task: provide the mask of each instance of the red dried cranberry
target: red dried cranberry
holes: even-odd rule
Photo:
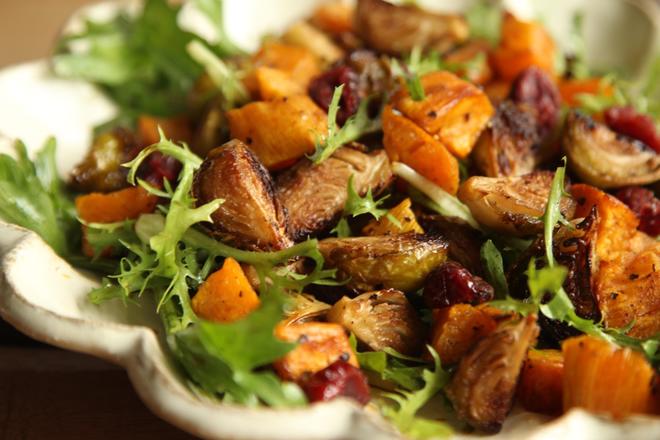
[[[605,122],[610,128],[618,133],[631,137],[642,142],[658,153],[660,153],[660,136],[657,131],[653,119],[648,115],[638,113],[632,106],[616,106],[608,109],[604,112]]]
[[[174,158],[170,156],[166,156],[158,152],[150,154],[146,161],[141,165],[140,173],[146,181],[148,181],[150,184],[159,188],[163,186],[163,180],[166,179],[173,184],[176,180],[181,169],[181,164]]]
[[[647,189],[639,187],[628,187],[620,189],[615,195],[620,200],[626,204],[636,215],[640,221],[638,229],[652,236],[660,235],[660,200],[654,196],[653,192]]]
[[[534,110],[537,122],[542,135],[549,133],[556,125],[559,119],[561,100],[559,90],[554,82],[545,71],[535,66],[531,66],[520,73],[513,83],[510,94],[510,98],[515,102],[519,104],[525,104]]]
[[[340,101],[340,107],[337,116],[337,123],[343,125],[349,117],[355,114],[359,106],[360,100],[358,92],[358,75],[354,70],[345,65],[340,65],[325,72],[311,81],[308,91],[311,98],[322,108],[327,112],[330,105],[335,88],[344,83],[344,87]]]
[[[312,402],[331,400],[337,397],[346,397],[351,398],[364,405],[370,401],[370,392],[367,380],[361,370],[345,361],[340,359],[324,369],[312,375],[302,386],[308,398]]]
[[[442,265],[430,273],[426,279],[423,291],[423,295],[426,305],[430,308],[438,308],[450,306],[455,304],[464,303],[476,305],[493,299],[494,295],[494,291],[493,287],[481,278],[471,273],[459,263],[453,262],[447,262]]]

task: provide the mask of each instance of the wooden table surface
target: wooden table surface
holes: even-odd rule
[[[0,440],[90,440],[94,439],[105,440],[133,439],[184,440],[193,438],[156,417],[144,406],[135,393],[125,372],[118,367],[88,356],[57,349],[34,342],[12,330],[8,325],[0,321]]]

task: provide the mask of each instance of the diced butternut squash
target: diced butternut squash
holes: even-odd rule
[[[307,49],[302,47],[274,42],[268,42],[253,56],[252,63],[255,68],[262,67],[269,67],[281,70],[289,74],[291,79],[299,84],[302,88],[306,90],[310,80],[321,72],[321,66],[320,61],[312,52]],[[257,88],[256,79],[253,71],[244,78],[244,83],[250,92],[256,94]]]
[[[146,115],[142,115],[137,119],[139,140],[144,145],[150,145],[159,142],[160,138],[158,127],[162,129],[167,138],[179,142],[183,142],[190,143],[192,136],[192,131],[189,119],[185,117],[155,117]]]
[[[460,181],[458,161],[447,149],[444,145],[426,132],[412,121],[399,113],[388,105],[383,111],[382,119],[384,136],[383,143],[390,160],[403,162],[451,194],[456,194]]]
[[[307,94],[302,85],[292,80],[289,74],[279,69],[267,67],[260,67],[255,70],[255,76],[258,90],[261,100],[268,101],[274,100],[282,98]]]
[[[407,198],[396,206],[390,209],[386,215],[377,220],[372,220],[363,230],[363,234],[372,236],[385,235],[407,233],[407,232],[424,233],[422,228],[417,221],[416,217],[411,208],[411,200]],[[399,223],[392,222],[390,217],[396,219]]]
[[[604,340],[587,335],[565,340],[562,344],[562,351],[564,359],[563,400],[563,411],[578,407],[597,413],[605,413],[617,418],[623,418],[632,414],[647,413],[650,408],[652,395],[651,388],[654,372],[642,354],[627,348],[620,348]]]
[[[503,19],[500,43],[492,55],[492,63],[500,78],[507,80],[513,80],[524,70],[532,66],[537,66],[554,76],[554,66],[556,49],[553,40],[540,23],[520,20],[508,12]]]
[[[521,372],[517,392],[517,399],[526,410],[551,415],[561,414],[563,406],[563,373],[564,365],[562,353],[558,350],[541,350],[531,349]]]
[[[449,365],[457,363],[477,342],[495,330],[498,322],[486,311],[467,304],[457,304],[449,307],[433,310],[434,321],[431,344],[438,353],[443,364]]]
[[[622,328],[635,321],[628,335],[644,338],[652,336],[660,331],[660,269],[660,243],[636,229],[639,222],[634,213],[623,203],[614,197],[590,185],[576,184],[571,187],[571,192],[577,203],[576,217],[584,217],[595,207],[596,211],[595,254],[594,260],[597,264],[592,273],[592,284],[605,324],[612,328]]]
[[[86,222],[91,223],[113,223],[131,219],[135,219],[142,214],[153,212],[158,201],[158,197],[150,194],[144,189],[140,187],[131,187],[105,194],[101,193],[92,193],[80,196],[76,198],[75,203],[79,217]]]
[[[325,112],[318,107],[308,96],[294,96],[267,102],[254,102],[237,109],[233,109],[226,113],[229,124],[231,136],[244,142],[251,148],[267,168],[276,169],[287,165],[306,154],[314,151],[317,138],[327,134],[327,118]]]
[[[320,29],[331,34],[339,34],[351,32],[353,28],[353,19],[355,12],[353,6],[344,1],[336,0],[335,1],[322,3],[314,12],[311,19],[312,24],[316,26]]]
[[[425,92],[425,98],[420,101],[416,101],[411,98],[407,87],[403,87],[392,99],[392,106],[417,125],[443,144],[451,153],[461,158],[465,158],[471,151],[480,134],[494,113],[494,109],[485,93],[473,84],[460,78],[450,72],[443,71],[427,74],[420,79]]]
[[[579,105],[579,96],[584,94],[589,95],[595,95],[612,96],[614,92],[612,85],[606,82],[601,78],[595,77],[597,78],[575,79],[568,79],[560,81],[559,86],[560,95],[564,103],[572,107]]]
[[[259,307],[260,301],[238,262],[232,258],[227,258],[224,262],[222,268],[210,275],[201,285],[192,300],[192,306],[195,313],[201,318],[215,322],[226,323],[235,321],[245,317],[251,312]]]
[[[325,63],[330,64],[340,60],[344,55],[344,51],[332,41],[328,35],[304,21],[301,21],[291,26],[282,37],[285,42],[294,45],[306,48],[317,57]]]
[[[344,359],[354,366],[359,367],[357,359],[351,347],[345,330],[340,324],[315,322],[288,325],[284,322],[278,326],[275,331],[276,336],[282,340],[290,342],[297,342],[298,346],[273,365],[279,376],[284,380],[297,381],[307,374],[312,374],[325,368],[340,358]]]

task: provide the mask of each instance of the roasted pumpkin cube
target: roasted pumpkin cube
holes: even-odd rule
[[[290,44],[303,47],[307,49],[324,62],[329,64],[337,61],[343,58],[344,54],[343,50],[333,42],[328,35],[304,21],[301,21],[291,26],[282,37],[284,41]]]
[[[540,23],[520,20],[508,12],[503,19],[500,43],[492,55],[492,64],[501,79],[512,80],[528,67],[535,66],[539,67],[554,76],[555,54],[556,50],[554,42],[548,33]]]
[[[497,326],[497,320],[486,311],[468,304],[457,304],[452,306],[433,310],[433,327],[431,344],[438,354],[443,364],[449,365],[457,363],[476,343],[495,330]]]
[[[239,263],[231,257],[224,260],[223,267],[210,275],[201,285],[192,300],[192,306],[195,313],[200,317],[207,320],[223,323],[232,322],[245,317],[260,305],[260,300],[243,271]]]
[[[322,3],[314,12],[311,18],[312,24],[325,32],[332,34],[339,34],[351,32],[353,28],[353,19],[355,12],[354,7],[341,0],[334,0],[336,1]]]
[[[425,98],[420,101],[413,100],[409,93],[407,88],[401,88],[392,100],[393,107],[444,145],[453,154],[464,159],[471,151],[480,134],[493,114],[494,110],[487,96],[481,89],[449,72],[442,71],[428,74],[420,79],[425,92]]]
[[[139,139],[143,145],[150,145],[159,142],[160,138],[159,127],[168,138],[176,141],[190,143],[192,137],[192,130],[190,120],[186,117],[181,116],[175,117],[156,117],[145,115],[141,115],[137,120]]]
[[[75,201],[76,209],[80,218],[84,221],[90,223],[113,223],[131,219],[136,219],[142,214],[153,212],[158,201],[158,197],[150,194],[141,187],[131,187],[109,193],[91,193],[77,197]]]
[[[458,161],[441,142],[437,140],[413,122],[388,105],[383,111],[382,119],[384,136],[383,143],[390,160],[403,162],[410,167],[451,194],[456,194],[460,178]]]
[[[299,344],[296,348],[274,363],[274,368],[282,380],[297,381],[309,374],[313,374],[327,367],[338,359],[342,359],[357,367],[359,366],[357,359],[351,347],[345,330],[340,324],[315,322],[309,322],[300,324],[290,324],[282,323],[275,329],[275,335],[282,340]]]
[[[654,376],[653,369],[642,354],[627,348],[622,348],[601,339],[586,335],[566,340],[562,343],[562,351],[564,358],[563,403],[564,412],[576,407],[599,413],[605,413],[617,418],[623,418],[631,414],[646,413],[651,409],[652,395],[651,387]]]
[[[306,89],[311,79],[316,76],[321,72],[321,67],[320,60],[312,52],[305,48],[293,45],[284,44],[277,42],[267,42],[252,58],[252,64],[255,68],[264,67],[276,68],[285,72],[304,89]],[[248,74],[244,80],[244,85],[255,95],[257,90],[257,85],[254,71]]]
[[[327,116],[308,96],[291,96],[267,102],[254,102],[237,109],[230,110],[226,115],[229,123],[231,136],[246,143],[268,169],[275,169],[290,165],[305,154],[313,152],[315,148],[316,140],[327,133]]]
[[[282,70],[268,67],[260,67],[255,70],[255,76],[259,95],[262,100],[267,101],[276,100],[276,99],[300,95],[304,95],[306,92],[302,85],[292,79],[288,73]]]
[[[364,235],[382,235],[397,234],[409,232],[413,232],[422,234],[424,231],[417,221],[416,217],[411,208],[411,200],[407,198],[396,206],[390,209],[386,215],[377,220],[372,220],[363,230]],[[399,222],[398,225],[390,219],[393,218]]]
[[[602,78],[596,77],[595,78],[575,79],[566,79],[559,82],[559,91],[563,102],[569,106],[573,107],[579,105],[579,99],[580,95],[601,95],[611,97],[614,92],[614,87]]]
[[[517,399],[526,410],[551,415],[561,414],[563,406],[563,377],[564,363],[561,351],[549,349],[541,350],[533,349],[529,351],[520,376],[517,392]]]

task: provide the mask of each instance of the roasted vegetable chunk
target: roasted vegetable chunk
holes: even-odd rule
[[[320,72],[320,60],[310,51],[303,47],[275,42],[268,42],[262,46],[260,50],[252,58],[252,64],[254,68],[265,67],[275,68],[287,73],[291,79],[299,84],[305,90],[310,80]],[[250,91],[255,92],[256,88],[254,71],[245,78],[244,82]]]
[[[232,322],[244,317],[259,306],[260,302],[259,298],[246,277],[239,263],[230,257],[224,261],[222,268],[210,275],[201,285],[192,300],[192,307],[196,314],[201,318],[217,322]]]
[[[652,397],[651,388],[654,372],[652,368],[641,353],[633,351],[628,348],[621,348],[604,340],[589,336],[568,339],[561,345],[564,358],[563,407],[565,411],[578,407],[594,412],[609,414],[616,418],[621,418],[637,413],[644,413],[649,411]]]
[[[286,232],[286,215],[275,196],[271,179],[268,172],[246,145],[239,141],[234,140],[211,151],[196,174],[193,189],[194,195],[199,205],[218,199],[225,201],[212,216],[214,231],[241,247],[253,249],[282,249],[290,245],[291,241]]]
[[[596,122],[586,116],[576,112],[571,112],[567,118],[566,127],[563,138],[563,144],[569,160],[569,166],[584,182],[603,188],[615,188],[632,185],[644,185],[660,180],[660,156],[655,151],[651,150],[642,143],[618,135],[604,125]]]
[[[348,280],[347,286],[358,291],[368,291],[391,288],[407,292],[413,291],[421,287],[426,277],[433,269],[446,260],[447,250],[447,243],[443,238],[408,233],[404,234],[387,236],[336,238],[322,240],[319,244],[319,248],[324,257],[328,267],[337,268],[339,278]]]
[[[130,187],[124,189],[106,194],[96,193],[91,193],[77,197],[75,201],[76,209],[80,218],[86,222],[91,223],[111,223],[120,222],[125,220],[138,218],[140,215],[153,212],[158,201],[158,197],[150,194],[146,190],[141,187]]]
[[[463,158],[468,155],[494,112],[493,108],[484,92],[474,85],[447,71],[429,73],[420,79],[425,92],[425,98],[420,101],[413,100],[409,93],[407,88],[402,88],[394,97],[391,102],[393,107],[447,147],[451,153],[458,157]]]
[[[521,369],[529,348],[535,343],[538,332],[535,315],[530,315],[517,322],[509,321],[500,324],[495,331],[480,341],[469,354],[462,358],[457,370],[446,390],[447,396],[452,403],[459,417],[476,429],[487,432],[498,432],[512,405],[516,386]]]
[[[305,375],[313,374],[326,368],[339,359],[347,362],[358,368],[358,362],[353,352],[344,328],[336,323],[307,322],[308,323],[287,325],[283,324],[279,325],[275,331],[276,336],[285,341],[299,343],[296,348],[274,363],[274,367],[277,373],[283,380],[298,381],[303,380]]]
[[[452,261],[448,261],[441,265],[430,273],[425,282],[423,293],[424,300],[429,308],[440,308],[462,303],[475,305],[492,300],[494,296],[494,291],[493,287],[480,277],[473,274],[459,263]]]
[[[306,94],[302,85],[292,80],[288,74],[281,70],[268,67],[258,67],[254,73],[257,85],[258,93],[261,99],[265,101],[277,100],[282,98]]]
[[[541,217],[545,211],[553,177],[553,172],[537,171],[536,172],[518,177],[489,177],[475,176],[471,177],[461,185],[458,194],[459,199],[468,206],[476,220],[482,225],[495,231],[518,236],[524,236],[539,233],[543,228]],[[561,211],[565,218],[572,219],[575,211],[575,201],[569,197],[563,197],[560,206]]]
[[[231,136],[242,141],[251,148],[267,168],[276,169],[288,166],[305,154],[313,152],[315,148],[316,140],[327,132],[327,120],[326,115],[308,96],[291,96],[267,102],[252,102],[238,109],[233,109],[226,113],[229,124]]]
[[[343,147],[339,149],[328,159],[317,165],[306,159],[280,175],[276,182],[278,198],[289,214],[289,231],[294,239],[299,240],[326,230],[333,225],[341,214],[347,199],[347,187],[349,179],[352,175],[355,191],[362,196],[371,188],[373,194],[377,194],[389,184],[392,179],[392,173],[386,153],[381,150],[369,154],[350,148]]]
[[[397,6],[382,0],[358,0],[355,21],[355,30],[368,46],[378,51],[396,55],[403,55],[409,53],[414,47],[419,46],[425,49],[443,52],[460,42],[467,39],[469,31],[466,21],[458,15],[444,15],[429,13],[413,5]]]
[[[363,230],[364,235],[385,235],[405,233],[409,232],[424,233],[424,231],[417,221],[414,213],[411,208],[411,200],[408,197],[396,206],[390,209],[387,215],[377,220],[372,220]],[[390,217],[394,218],[398,223],[392,221]]]
[[[526,410],[551,415],[560,415],[563,407],[563,386],[564,364],[562,353],[557,350],[535,350],[530,350],[522,370],[517,392],[517,399]]]
[[[334,305],[327,315],[328,320],[342,325],[356,336],[358,340],[368,346],[371,350],[379,351],[385,348],[391,348],[401,353],[412,355],[418,353],[424,340],[422,324],[415,310],[402,292],[391,289],[372,292],[367,292],[352,299],[344,297]]]

